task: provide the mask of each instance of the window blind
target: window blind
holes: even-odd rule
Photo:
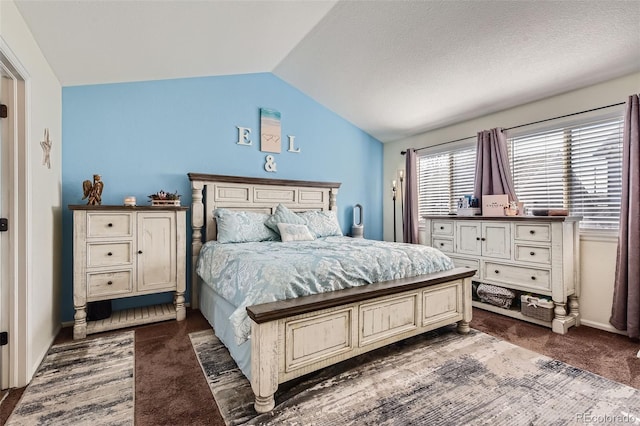
[[[568,209],[571,215],[582,216],[581,229],[618,229],[621,192],[623,117],[616,117],[548,130],[509,138],[510,159],[515,189],[520,201],[524,202],[526,207],[545,209],[561,208]]]
[[[441,215],[455,212],[457,200],[465,195],[473,194],[475,166],[475,143],[474,145],[431,154],[427,153],[418,157],[418,184],[419,188],[418,205],[419,215]]]

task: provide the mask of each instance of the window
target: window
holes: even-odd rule
[[[519,199],[529,208],[551,209],[556,208],[568,209],[571,215],[582,216],[581,229],[618,229],[621,193],[623,117],[617,117],[570,126],[565,126],[545,131],[516,136],[509,139],[511,166],[515,189]]]
[[[621,191],[623,116],[619,114],[598,119],[592,118],[577,124],[558,124],[545,130],[527,131],[509,135],[508,144],[512,172],[516,192],[527,208],[554,209],[568,209],[571,215],[582,216],[581,229],[618,229]],[[448,148],[441,146],[439,152],[429,151],[418,158],[419,215],[440,215],[455,211],[457,200],[464,195],[473,193],[476,141],[470,139],[465,145]]]
[[[456,204],[458,199],[465,195],[473,194],[475,166],[475,143],[471,140],[472,146],[467,145],[460,148],[423,155],[418,158],[419,215],[443,215],[456,210]]]

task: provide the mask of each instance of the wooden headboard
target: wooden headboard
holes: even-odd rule
[[[198,308],[198,276],[195,269],[200,251],[204,242],[216,239],[216,228],[213,213],[216,208],[227,208],[237,210],[272,213],[278,204],[282,204],[294,211],[323,210],[337,210],[336,199],[340,183],[245,177],[192,173],[187,173],[191,182],[192,194],[191,222],[192,230],[192,265],[191,308]]]

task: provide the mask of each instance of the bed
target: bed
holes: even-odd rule
[[[277,216],[281,209],[313,216],[315,212],[336,212],[339,183],[256,178],[189,173],[192,190],[192,266],[191,307],[201,310],[250,382],[255,395],[255,410],[260,413],[270,411],[275,405],[274,395],[280,383],[403,339],[454,323],[460,333],[468,333],[471,316],[471,278],[476,271],[465,268],[455,268],[425,273],[427,266],[421,265],[406,276],[398,278],[385,267],[370,277],[360,277],[363,268],[348,263],[348,254],[344,251],[333,256],[333,263],[327,263],[322,251],[330,246],[349,247],[349,251],[367,250],[380,252],[374,263],[385,257],[384,250],[397,253],[399,260],[416,257],[411,250],[431,251],[436,263],[443,262],[434,249],[403,244],[358,240],[338,235],[320,236],[314,242],[296,241],[292,244],[274,241],[224,244],[218,238],[215,211],[233,211]],[[239,281],[239,270],[255,264],[272,269],[281,267],[270,265],[269,254],[274,258],[291,259],[298,287],[313,287],[317,283],[341,283],[311,295],[306,289],[301,293],[281,299],[264,290],[270,297],[247,297],[270,286],[269,278],[252,279],[250,275]],[[200,261],[206,257],[223,268],[214,277],[207,276]],[[312,282],[301,282],[298,276],[299,269],[315,269],[318,276]],[[307,250],[314,251],[319,256],[310,267],[303,266],[301,254]],[[240,300],[233,288],[255,285]],[[229,282],[217,288],[214,283],[227,277]],[[338,272],[332,269],[343,263],[347,270]],[[294,252],[284,252],[286,246],[294,245]],[[404,270],[409,267],[402,263],[395,269]],[[227,257],[237,251],[235,258]],[[321,270],[330,275],[320,275]]]

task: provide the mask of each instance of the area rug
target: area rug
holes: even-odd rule
[[[5,425],[134,425],[134,332],[130,331],[111,335],[52,346],[32,380],[25,390],[15,409]]]
[[[640,391],[474,330],[468,335],[459,335],[452,329],[446,328],[415,337],[344,362],[280,386],[276,395],[276,407],[269,413],[258,415],[252,408],[253,396],[248,381],[236,366],[226,349],[210,330],[190,334],[191,341],[216,402],[227,425],[249,424],[272,425],[506,425],[556,425],[596,423],[640,423]]]

